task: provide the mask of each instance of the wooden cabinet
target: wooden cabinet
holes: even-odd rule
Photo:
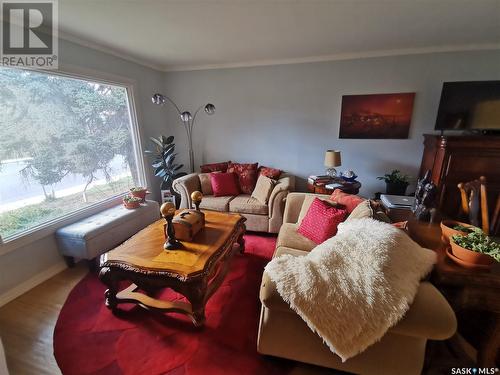
[[[490,218],[500,189],[500,136],[445,136],[424,134],[424,151],[419,176],[422,177],[426,170],[431,170],[432,179],[439,189],[439,209],[445,215],[456,219],[459,214],[460,200],[459,191],[457,187],[457,183],[474,180],[484,175],[487,179],[488,202],[490,213]]]

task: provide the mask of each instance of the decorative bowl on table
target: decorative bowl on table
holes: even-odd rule
[[[487,254],[481,253],[477,251],[473,251],[465,248],[461,246],[454,242],[453,237],[450,242],[452,254],[457,258],[468,264],[473,265],[491,266],[496,260]]]
[[[341,175],[342,179],[348,182],[354,182],[358,176],[351,170],[349,170],[341,173]]]
[[[442,234],[441,239],[444,244],[449,244],[451,236],[456,235],[467,235],[468,233],[465,228],[475,228],[472,225],[458,221],[454,220],[443,220],[440,224]],[[454,228],[459,227],[458,230]]]

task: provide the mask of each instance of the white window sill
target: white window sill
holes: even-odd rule
[[[4,243],[0,243],[0,256],[1,256],[32,243],[43,238],[53,235],[60,228],[73,223],[122,203],[122,195],[113,197],[106,200],[51,221],[7,239],[3,239]]]

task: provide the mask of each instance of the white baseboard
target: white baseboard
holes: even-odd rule
[[[49,268],[39,273],[4,293],[0,297],[0,307],[4,305],[25,293],[38,285],[54,276],[62,271],[68,267],[65,262],[61,260],[61,261],[55,264]]]

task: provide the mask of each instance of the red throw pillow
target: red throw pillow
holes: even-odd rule
[[[315,198],[308,210],[299,227],[298,232],[307,238],[318,244],[319,244],[332,237],[337,233],[337,226],[345,219],[347,212],[346,210],[336,207],[318,198]]]
[[[281,170],[274,168],[267,167],[263,166],[260,166],[258,169],[259,175],[263,175],[272,179],[276,179],[275,180],[279,179],[280,176],[282,172]]]
[[[214,197],[227,196],[234,196],[239,194],[240,192],[238,187],[237,176],[235,173],[227,173],[222,172],[218,173],[210,173],[210,179]]]
[[[239,163],[229,163],[227,170],[228,174],[230,172],[236,173],[238,177],[239,187],[242,193],[247,194],[252,194],[256,184],[258,176],[257,169],[258,163],[245,164]]]
[[[227,172],[228,165],[232,162],[230,161],[226,162],[222,162],[218,163],[207,164],[200,166],[201,172],[201,173],[220,172]]]
[[[359,197],[356,195],[348,194],[343,192],[339,189],[336,189],[331,195],[329,199],[345,207],[348,213],[350,214],[358,205],[364,201],[364,199]]]

